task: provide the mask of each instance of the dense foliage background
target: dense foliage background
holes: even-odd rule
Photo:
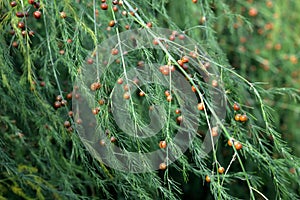
[[[245,1],[183,0],[108,1],[93,0],[42,1],[20,0],[14,1],[0,0],[0,135],[0,199],[184,199],[300,199],[300,170],[300,117],[299,94],[300,82],[299,53],[300,37],[298,33],[300,29],[300,2],[289,0],[283,2],[279,0]],[[218,68],[226,96],[227,106],[226,118],[217,130],[220,137],[214,150],[203,159],[200,155],[204,152],[201,148],[204,134],[208,127],[206,119],[210,118],[211,110],[207,114],[199,110],[199,132],[186,154],[165,169],[139,174],[122,172],[110,168],[91,156],[81,141],[76,130],[76,125],[80,121],[73,121],[71,99],[77,97],[72,92],[75,78],[80,75],[82,66],[90,62],[88,58],[100,43],[111,36],[129,29],[151,29],[151,27],[163,27],[183,33],[197,41],[210,56],[209,63],[215,63]],[[177,128],[179,115],[175,111],[178,106],[178,101],[169,102],[165,100],[164,88],[150,86],[144,90],[152,94],[143,103],[148,106],[155,101],[164,102],[165,107],[173,113],[169,124],[173,131]],[[166,65],[166,56],[163,51],[153,52],[142,50],[133,55],[122,57],[129,68],[140,66],[144,63],[154,62]],[[103,85],[99,105],[101,116],[109,115],[110,94],[115,83],[123,70],[118,68],[112,68],[118,70],[112,72],[99,82]],[[131,138],[125,137],[111,120],[99,117],[100,122],[107,127],[107,140],[137,150],[137,142]],[[178,71],[189,74],[191,84],[205,94],[215,85],[206,83],[198,72],[191,66],[186,70],[181,68],[179,64],[172,62]],[[156,138],[151,141],[158,148],[159,141],[173,135],[164,131]],[[234,137],[243,147],[230,147],[227,141]],[[247,116],[247,122],[235,121],[236,114],[243,114]],[[211,105],[211,99],[204,94],[205,105]],[[123,62],[121,58],[111,65],[117,66]],[[235,102],[239,105],[239,110],[232,108]],[[140,120],[148,120],[141,113]],[[173,54],[175,60],[183,59]],[[131,99],[141,99],[138,94]],[[144,108],[138,107],[137,112]]]

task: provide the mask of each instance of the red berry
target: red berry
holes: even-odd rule
[[[112,19],[109,23],[109,27],[113,27],[115,25],[115,21],[113,20]]]
[[[22,12],[16,12],[16,16],[20,18],[24,17],[24,13]]]
[[[105,102],[105,100],[103,99],[101,99],[98,101],[99,105],[103,105]]]
[[[163,149],[164,149],[168,146],[167,145],[166,141],[160,141],[159,143],[159,147]]]
[[[116,12],[118,11],[118,7],[117,6],[113,6],[113,11]]]
[[[17,46],[18,48],[18,44],[15,40],[12,44],[12,46],[16,48]]]
[[[107,10],[108,9],[108,5],[106,3],[102,3],[100,7],[101,7],[102,10]]]
[[[98,82],[95,82],[91,84],[90,89],[93,91],[98,90],[101,86],[102,85]]]
[[[116,139],[113,135],[110,139],[110,140],[113,144],[116,140]]]
[[[228,144],[230,146],[232,146],[235,142],[233,138],[232,138],[228,139],[227,145]]]
[[[13,2],[10,2],[11,7],[15,7],[17,4],[17,2],[15,1],[11,1]]]
[[[67,128],[71,126],[71,123],[69,121],[65,121],[64,124],[65,127]]]
[[[25,23],[24,22],[20,22],[19,21],[18,26],[20,29],[24,29],[25,27]]]
[[[208,183],[212,182],[211,181],[211,179],[208,175],[205,177],[205,181]]]
[[[41,81],[40,84],[41,87],[44,87],[46,85],[45,81]]]
[[[61,101],[62,100],[62,96],[60,95],[59,94],[56,98],[57,101]]]
[[[200,110],[204,110],[204,103],[200,102],[202,103],[198,103],[197,107],[199,111]]]
[[[183,63],[185,63],[189,62],[189,58],[186,56],[185,56],[181,59]]]
[[[105,146],[105,140],[103,139],[102,138],[99,142],[99,143],[101,146]]]
[[[219,167],[218,170],[219,173],[222,174],[223,174],[225,170],[224,167]]]
[[[93,110],[92,108],[92,113],[95,115],[97,115],[99,112],[100,111],[99,108],[94,108]]]
[[[151,28],[152,27],[152,23],[150,22],[149,22],[145,25],[147,25],[147,27]]]
[[[177,123],[180,124],[182,122],[183,118],[182,116],[178,116],[176,119]]]
[[[61,102],[59,101],[55,101],[54,106],[56,108],[60,108],[61,106]]]
[[[129,92],[125,92],[123,96],[124,99],[128,100],[130,97],[130,93]]]
[[[42,14],[40,11],[35,11],[33,14],[36,19],[40,19]]]
[[[61,12],[60,13],[60,17],[63,19],[67,17],[67,14],[63,11]]]
[[[111,54],[113,55],[117,55],[119,53],[118,49],[114,49],[116,48],[112,49]]]
[[[233,106],[233,109],[236,111],[240,110],[240,106],[235,102]]]
[[[239,120],[242,122],[246,122],[248,119],[247,115],[244,114],[240,116]]]
[[[242,149],[242,144],[240,142],[236,142],[235,145],[234,145],[236,150],[238,150]]]
[[[250,7],[248,14],[250,15],[248,16],[255,17],[258,13],[257,9],[252,7],[251,9]]]
[[[34,4],[36,2],[33,0],[28,0],[29,5],[30,4]]]
[[[34,34],[34,31],[31,30],[28,32],[29,36],[34,36],[35,32]]]
[[[234,118],[236,122],[237,121],[240,121],[241,114],[236,114]]]
[[[142,91],[140,91],[139,94],[139,96],[143,97],[144,95],[145,97],[145,93]]]
[[[66,106],[67,105],[67,101],[66,100],[62,100],[61,103],[62,106]]]
[[[160,171],[161,170],[165,170],[167,167],[168,166],[164,163],[161,163],[159,166]]]
[[[68,93],[66,97],[68,98],[66,99],[72,99],[72,92],[71,92],[69,93]]]

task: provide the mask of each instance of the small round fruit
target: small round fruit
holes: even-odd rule
[[[237,121],[240,121],[241,114],[236,114],[234,118],[236,122]]]
[[[107,10],[108,9],[108,5],[106,3],[102,3],[100,7],[101,7],[102,10]]]
[[[118,3],[118,0],[114,0],[111,2],[115,5],[118,5],[119,1]]]
[[[130,93],[129,92],[125,92],[123,95],[123,98],[127,100],[130,98]]]
[[[164,149],[168,146],[167,145],[166,141],[160,141],[159,143],[159,147],[163,149]]]
[[[166,97],[170,96],[170,91],[168,90],[166,90],[164,94],[165,94]]]
[[[13,2],[10,2],[11,7],[15,7],[17,4],[17,2],[15,1],[11,1]]]
[[[205,177],[205,181],[208,183],[212,182],[211,181],[211,179],[208,175]]]
[[[193,3],[197,3],[197,0],[192,0]]]
[[[158,45],[159,44],[159,40],[158,39],[154,39],[153,41],[153,45]]]
[[[183,117],[182,116],[178,116],[176,119],[177,123],[179,124],[183,121]]]
[[[146,96],[145,95],[144,91],[140,91],[139,94],[139,96],[144,97],[142,96]]]
[[[101,99],[98,101],[99,105],[103,105],[105,102],[105,100],[103,99]]]
[[[118,7],[117,6],[113,6],[113,11],[116,12],[118,11]]]
[[[175,40],[175,36],[174,35],[170,35],[169,38],[170,41],[174,41]]]
[[[18,26],[20,29],[24,29],[25,27],[25,23],[23,22],[18,22]]]
[[[216,80],[212,80],[212,85],[213,87],[217,87],[218,85],[218,81]]]
[[[185,39],[185,35],[183,34],[181,34],[177,37],[181,40],[184,40]]]
[[[12,35],[16,34],[14,33],[16,32],[12,29],[8,32]]]
[[[68,105],[67,104],[67,101],[65,99],[61,101],[61,105],[64,106]]]
[[[172,101],[172,96],[170,95],[168,96],[167,97],[167,101],[170,102]]]
[[[233,106],[233,109],[236,111],[240,110],[240,106],[235,102]]]
[[[224,167],[219,167],[218,170],[219,173],[222,174],[226,171],[225,170]]]
[[[184,62],[182,60],[178,60],[177,63],[181,66],[183,66]]]
[[[115,21],[113,20],[111,20],[108,25],[110,26],[108,27],[114,27],[115,25]]]
[[[191,87],[193,92],[196,92],[197,91],[195,86],[193,86]]]
[[[249,16],[253,17],[257,16],[258,12],[257,9],[252,7],[253,8],[250,8],[248,13],[249,15]]]
[[[18,46],[18,42],[14,41],[12,44],[13,47],[17,48]]]
[[[64,124],[65,127],[67,128],[71,126],[71,123],[69,121],[65,121]]]
[[[78,118],[76,121],[77,124],[82,124],[82,119]]]
[[[199,102],[197,106],[198,110],[202,110],[200,111],[204,110],[204,103],[202,101],[200,104]]]
[[[119,53],[118,49],[114,48],[113,50],[112,48],[111,54],[113,55],[117,55]]]
[[[99,112],[100,111],[99,108],[94,108],[93,110],[92,108],[92,113],[95,115],[97,115]]]
[[[34,4],[36,2],[33,0],[28,0],[29,5],[30,4]]]
[[[32,37],[33,35],[34,37],[35,32],[31,30],[28,32],[28,35]]]
[[[212,133],[211,133],[213,137],[219,136],[218,135],[218,127],[213,127],[212,129]]]
[[[105,140],[103,139],[102,138],[99,142],[99,143],[101,146],[105,146]]]
[[[63,11],[61,12],[60,13],[60,17],[63,19],[67,17],[67,14]]]
[[[180,109],[176,109],[175,112],[177,114],[181,114],[181,113]]]
[[[187,56],[183,56],[185,57],[181,57],[183,58],[181,59],[183,63],[188,63],[189,62],[189,58]]]
[[[238,150],[242,149],[242,144],[240,142],[236,142],[234,145],[236,150]]]
[[[35,11],[33,14],[33,15],[36,19],[40,19],[42,14],[40,11]]]
[[[110,139],[111,143],[117,142],[116,141],[116,139],[113,135]]]
[[[59,101],[55,101],[54,104],[55,109],[56,108],[60,108],[61,106],[61,102]]]
[[[167,167],[166,162],[165,164],[164,162],[160,164],[159,167],[160,170],[165,170]]]
[[[69,111],[68,114],[71,118],[73,115],[73,111]]]
[[[68,99],[72,99],[72,92],[71,92],[67,94],[66,98]]]
[[[102,85],[98,82],[95,82],[91,84],[90,89],[93,91],[98,90],[101,86]]]
[[[149,22],[145,25],[147,25],[147,27],[151,28],[152,27],[152,23],[150,22]]]
[[[121,85],[123,83],[123,79],[121,78],[120,77],[117,81],[117,83]]]
[[[231,146],[235,143],[233,138],[228,139],[228,143],[227,141],[228,146]]]
[[[61,101],[63,99],[61,95],[57,95],[59,96],[56,96],[56,101]]]
[[[130,86],[131,85],[125,84],[123,87],[124,90],[127,91],[129,90]]]
[[[45,81],[41,81],[40,84],[41,87],[44,87],[46,85]]]
[[[245,114],[244,114],[240,116],[239,120],[242,122],[246,122],[248,119],[247,115]]]

